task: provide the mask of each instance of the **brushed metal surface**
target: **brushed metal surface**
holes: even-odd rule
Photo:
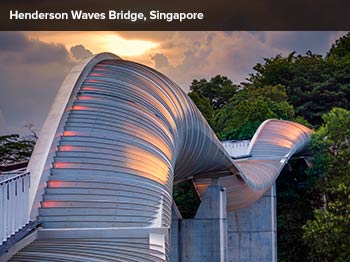
[[[232,210],[247,206],[255,201],[269,189],[290,157],[307,147],[311,130],[299,124],[280,120],[267,120],[259,128],[242,158],[232,159],[189,97],[172,81],[157,71],[140,64],[123,60],[112,54],[101,53],[74,68],[61,87],[41,133],[28,167],[32,181],[30,195],[32,220],[38,219],[44,229],[60,232],[65,229],[72,234],[80,234],[78,229],[91,230],[99,228],[140,229],[171,228],[172,184],[191,179],[199,195],[203,195],[213,176],[227,189],[227,209]],[[137,250],[127,245],[134,245],[135,239],[121,239],[115,236],[111,243],[98,243],[98,239],[88,239],[78,235],[78,239],[65,242],[52,239],[46,242],[39,239],[14,257],[14,261],[27,258],[42,260],[55,258],[53,254],[62,252],[61,260],[75,257],[68,252],[82,252],[93,261],[103,261],[109,254],[117,259],[125,250],[126,261],[141,261]],[[167,260],[168,254],[168,236],[154,235],[150,231],[148,240],[140,238],[139,246],[147,245],[145,261]],[[153,243],[165,243],[152,248]],[[80,253],[75,261],[81,261]],[[156,254],[157,259],[151,257]]]

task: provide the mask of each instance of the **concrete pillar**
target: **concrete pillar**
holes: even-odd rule
[[[176,224],[176,219],[172,221],[171,242],[170,261],[177,262],[177,261],[186,262],[223,262],[227,261],[227,224],[226,201],[226,191],[222,186],[218,185],[217,180],[214,180],[212,185],[209,186],[202,201],[194,219],[179,220]]]
[[[273,185],[270,190],[265,193],[265,195],[253,204],[248,207],[234,211],[228,213],[228,261],[233,262],[254,261],[265,262],[277,261],[277,246],[276,239],[277,235],[276,206],[276,199],[275,186]]]
[[[182,219],[182,218],[181,214],[176,205],[174,200],[173,199],[172,210],[172,222],[170,232],[170,262],[179,262],[180,260],[180,254],[182,253],[179,234],[180,236],[180,223]]]

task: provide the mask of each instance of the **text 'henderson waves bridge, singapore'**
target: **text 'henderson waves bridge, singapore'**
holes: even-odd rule
[[[101,53],[74,67],[65,80],[58,93],[38,140],[26,171],[1,176],[0,207],[2,253],[0,259],[4,261],[159,261],[249,261],[259,257],[263,260],[276,261],[275,196],[272,186],[275,180],[289,159],[296,154],[302,155],[309,141],[311,130],[297,123],[279,120],[267,120],[259,128],[251,141],[232,141],[220,142],[190,98],[173,82],[157,71],[133,62],[125,61],[110,53]],[[191,179],[201,199],[201,204],[194,219],[182,219],[172,199],[172,184]]]

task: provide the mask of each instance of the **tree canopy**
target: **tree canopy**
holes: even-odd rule
[[[277,181],[278,239],[278,257],[280,261],[350,261],[350,110],[350,33],[336,40],[325,57],[310,51],[303,55],[293,52],[286,56],[279,55],[269,58],[265,58],[263,63],[256,63],[254,70],[245,83],[235,84],[226,76],[217,75],[210,79],[192,80],[189,95],[218,136],[222,140],[235,139],[250,139],[263,121],[270,118],[284,119],[299,122],[316,130],[309,147],[313,166],[308,167],[303,159],[292,159],[283,171]],[[36,135],[33,129],[29,127],[34,137],[23,138],[16,134],[0,136],[0,164],[7,164],[20,161],[28,160],[34,147]],[[184,218],[193,217],[199,204],[199,200],[190,181],[174,186],[173,196]]]
[[[325,122],[317,132],[313,138],[313,143],[317,145],[314,149],[314,167],[309,170],[310,174],[318,173],[320,177],[318,184],[323,194],[323,208],[314,210],[314,218],[309,220],[303,227],[304,231],[303,237],[305,242],[309,248],[310,261],[349,261],[350,257],[350,157],[350,111],[340,108],[333,108],[331,111],[323,116]]]
[[[30,157],[34,146],[35,145],[35,141],[33,139],[29,138],[22,138],[17,134],[9,134],[11,135],[0,136],[0,164],[8,164],[23,161],[29,160]]]
[[[231,80],[223,76],[217,76],[208,81],[204,79],[193,81],[189,94],[220,139],[248,139],[252,137],[260,123],[269,118],[274,118],[292,120],[308,126],[316,130],[309,147],[312,158],[312,167],[308,168],[304,160],[292,159],[283,171],[277,181],[278,256],[280,261],[350,261],[350,214],[350,172],[349,137],[350,127],[350,32],[333,44],[326,56],[308,52],[304,55],[293,52],[287,56],[277,55],[271,58],[265,58],[263,63],[257,63],[247,82],[235,86]]]
[[[208,81],[205,79],[197,80],[193,80],[192,85],[191,83],[189,95],[192,99],[192,95],[196,94],[200,97],[209,99],[209,102],[213,110],[216,110],[221,108],[228,103],[229,99],[237,92],[238,86],[233,84],[232,81],[225,76],[217,75]]]
[[[254,68],[255,72],[251,74],[247,84],[253,84],[257,87],[263,87],[267,85],[275,85],[280,84],[286,87],[287,101],[294,106],[296,115],[304,118],[315,127],[319,127],[323,123],[322,116],[334,107],[350,108],[350,51],[349,44],[350,34],[347,35],[337,40],[325,57],[310,51],[303,55],[296,55],[294,52],[285,57],[278,55],[272,58],[265,58],[263,64],[257,63]]]
[[[221,110],[216,113],[216,129],[218,132],[220,138],[225,140],[234,139],[251,139],[256,130],[264,120],[272,118],[293,120],[294,116],[294,109],[286,100],[285,88],[279,84],[275,86],[266,86],[262,88],[257,88],[254,86],[248,86],[237,92]]]

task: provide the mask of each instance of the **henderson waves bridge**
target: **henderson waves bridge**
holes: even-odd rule
[[[183,243],[180,252],[189,252],[186,261],[233,261],[227,257],[226,213],[250,206],[268,191],[287,162],[293,155],[302,153],[306,148],[312,131],[297,123],[279,120],[267,120],[259,128],[251,141],[233,142],[220,142],[190,98],[173,82],[157,71],[133,62],[125,61],[110,53],[101,53],[74,67],[65,80],[60,89],[41,132],[27,169],[21,173],[1,176],[0,207],[2,253],[1,260],[8,261],[176,261],[172,248],[180,248],[173,235],[177,229],[170,230],[176,209],[172,199],[172,188],[174,183],[191,180],[202,201],[193,223],[184,234],[186,239],[192,239],[191,232],[199,236],[196,241]],[[217,228],[202,223],[216,220],[212,218],[218,218]],[[199,235],[195,228],[196,224],[204,225]],[[198,259],[198,253],[212,252]],[[194,249],[198,246],[201,250],[187,251],[190,245]]]

